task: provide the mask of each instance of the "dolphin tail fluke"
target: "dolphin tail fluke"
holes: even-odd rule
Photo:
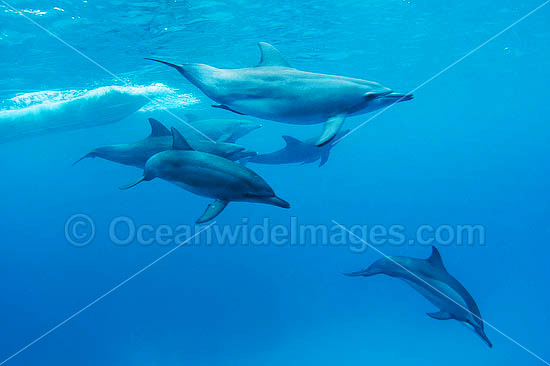
[[[182,74],[184,74],[185,71],[182,66],[167,62],[162,60],[150,58],[146,58],[144,59],[149,60],[161,63],[169,66],[174,68]]]
[[[131,188],[144,181],[145,180],[146,180],[144,176],[142,176],[134,181],[125,185],[120,186],[119,189],[124,190]]]
[[[221,213],[225,208],[229,202],[230,201],[222,200],[215,200],[214,202],[209,204],[206,209],[202,216],[196,220],[196,223],[199,224],[207,222],[213,219]]]
[[[96,157],[96,153],[94,152],[90,152],[79,159],[72,164],[73,166],[75,165],[82,160],[86,159],[87,158],[94,158]]]
[[[324,125],[324,129],[322,134],[316,143],[316,146],[322,146],[331,141],[336,135],[342,127],[346,117],[345,113],[337,116],[331,118],[326,121]]]

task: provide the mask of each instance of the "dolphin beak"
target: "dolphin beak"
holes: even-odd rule
[[[344,275],[352,277],[363,276],[368,276],[372,275],[370,269],[371,268],[369,268],[364,270],[348,273],[344,273]]]
[[[487,344],[491,349],[493,346],[491,342],[486,335],[483,329],[480,328],[476,328],[476,332]]]
[[[290,208],[290,204],[286,201],[276,196],[272,196],[274,197],[269,197],[266,201],[266,203],[279,207],[284,208]]]
[[[413,94],[407,94],[395,93],[391,93],[386,95],[383,97],[394,99],[396,103],[397,102],[408,101],[413,99],[414,98]]]

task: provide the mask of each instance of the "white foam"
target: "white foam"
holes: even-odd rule
[[[113,123],[121,120],[139,110],[145,112],[167,108],[179,108],[199,102],[191,94],[178,94],[176,90],[171,89],[161,83],[147,86],[106,86],[91,90],[44,91],[22,94],[1,103],[0,116],[0,138],[1,142],[44,133],[63,130],[72,130],[93,127]]]

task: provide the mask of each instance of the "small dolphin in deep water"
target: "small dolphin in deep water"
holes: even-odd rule
[[[183,124],[178,126],[178,130],[188,139],[205,139],[205,136],[216,141],[235,143],[240,138],[257,129],[262,128],[261,122],[239,119],[218,119],[196,120],[192,115],[186,115],[184,118],[188,124]]]
[[[362,276],[367,277],[379,274],[383,274],[402,279],[433,304],[441,311],[426,314],[435,319],[442,320],[454,319],[467,324],[492,348],[492,344],[484,332],[484,324],[478,307],[471,295],[458,281],[447,272],[443,264],[439,251],[432,245],[432,255],[427,259],[421,259],[395,256],[381,259],[375,262],[365,270],[346,274],[350,276]]]
[[[312,163],[320,159],[319,167],[323,166],[328,160],[331,149],[337,144],[326,144],[322,146],[316,146],[315,143],[316,139],[313,140],[301,141],[290,136],[282,136],[286,143],[285,147],[277,151],[266,154],[258,154],[245,160],[248,162],[263,164],[281,164],[300,163],[304,164],[308,163]],[[351,131],[350,130],[344,132],[340,132],[337,136],[337,141]]]
[[[150,118],[149,121],[152,131],[150,135],[144,139],[134,143],[113,145],[97,148],[76,161],[73,165],[86,158],[93,158],[97,157],[112,161],[120,164],[134,166],[140,168],[144,168],[145,164],[149,158],[158,153],[163,151],[172,149],[173,142],[172,133],[163,125],[157,120]],[[242,146],[231,143],[221,142],[216,143],[206,140],[190,140],[190,144],[195,150],[209,153],[227,158],[233,160],[238,160],[256,155],[256,152],[249,151]]]
[[[163,63],[174,68],[210,98],[220,104],[216,106],[236,113],[250,115],[264,119],[294,124],[310,124],[325,123],[324,131],[315,144],[319,146],[329,142],[341,128],[347,116],[366,113],[397,102],[413,99],[412,94],[398,94],[376,82],[346,77],[306,72],[292,68],[276,48],[267,43],[260,42],[261,59],[259,64],[255,67],[235,69],[220,69],[208,65],[192,63],[178,65],[155,59],[148,59]]]
[[[258,174],[238,163],[212,154],[195,151],[177,130],[172,127],[173,141],[173,150],[162,151],[150,158],[145,165],[143,176],[131,184],[121,187],[121,189],[127,189],[134,186],[143,181],[148,181],[158,178],[171,182],[195,194],[216,199],[213,203],[209,204],[202,216],[196,222],[203,223],[211,220],[221,213],[230,201],[244,201],[268,204],[284,208],[290,208],[289,203],[276,196],[272,189]]]

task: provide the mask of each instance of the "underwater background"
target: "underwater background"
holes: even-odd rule
[[[116,123],[91,128],[39,134],[0,143],[0,235],[0,363],[179,244],[114,244],[108,231],[113,218],[128,217],[137,225],[191,225],[210,201],[158,180],[122,192],[117,187],[139,176],[140,170],[97,159],[71,164],[96,146],[136,141],[148,135],[147,117],[175,125],[189,114],[202,118],[237,118],[231,112],[211,108],[212,101],[173,70],[143,59],[150,56],[177,62],[199,62],[226,68],[253,66],[259,61],[258,41],[273,43],[297,69],[375,80],[402,92],[409,92],[540,5],[542,1],[286,1],[13,1],[0,4],[0,113],[33,113],[38,120],[53,104],[82,96],[86,91],[115,86],[162,89],[152,102]],[[392,107],[335,145],[327,165],[251,165],[293,207],[289,210],[248,203],[232,203],[216,220],[216,227],[292,224],[325,225],[402,225],[411,236],[420,225],[482,225],[485,240],[466,244],[437,245],[447,269],[475,298],[484,320],[542,358],[550,361],[550,307],[549,278],[550,207],[549,190],[550,121],[547,91],[550,79],[550,6],[545,6],[414,92],[415,100]],[[202,232],[192,246],[185,244],[5,363],[12,365],[403,365],[539,365],[544,363],[488,325],[485,331],[495,346],[489,349],[475,334],[455,321],[435,321],[424,314],[437,309],[404,283],[388,277],[350,278],[342,274],[364,268],[382,256],[374,250],[359,251],[328,241],[321,243],[306,239],[296,245],[275,245],[268,240],[248,245],[241,234],[229,242],[211,242]],[[307,139],[319,135],[322,125],[298,126],[262,120],[264,126],[238,141],[255,151],[268,152],[283,147],[282,134]],[[93,219],[95,236],[86,246],[71,245],[66,236],[66,222],[77,213]],[[427,258],[431,250],[429,245],[384,243],[375,247],[386,254]],[[375,113],[348,118],[345,128],[353,128],[372,117]],[[92,117],[106,112],[101,107],[89,108],[84,100],[82,107]],[[79,122],[61,110],[59,116],[68,124]]]

